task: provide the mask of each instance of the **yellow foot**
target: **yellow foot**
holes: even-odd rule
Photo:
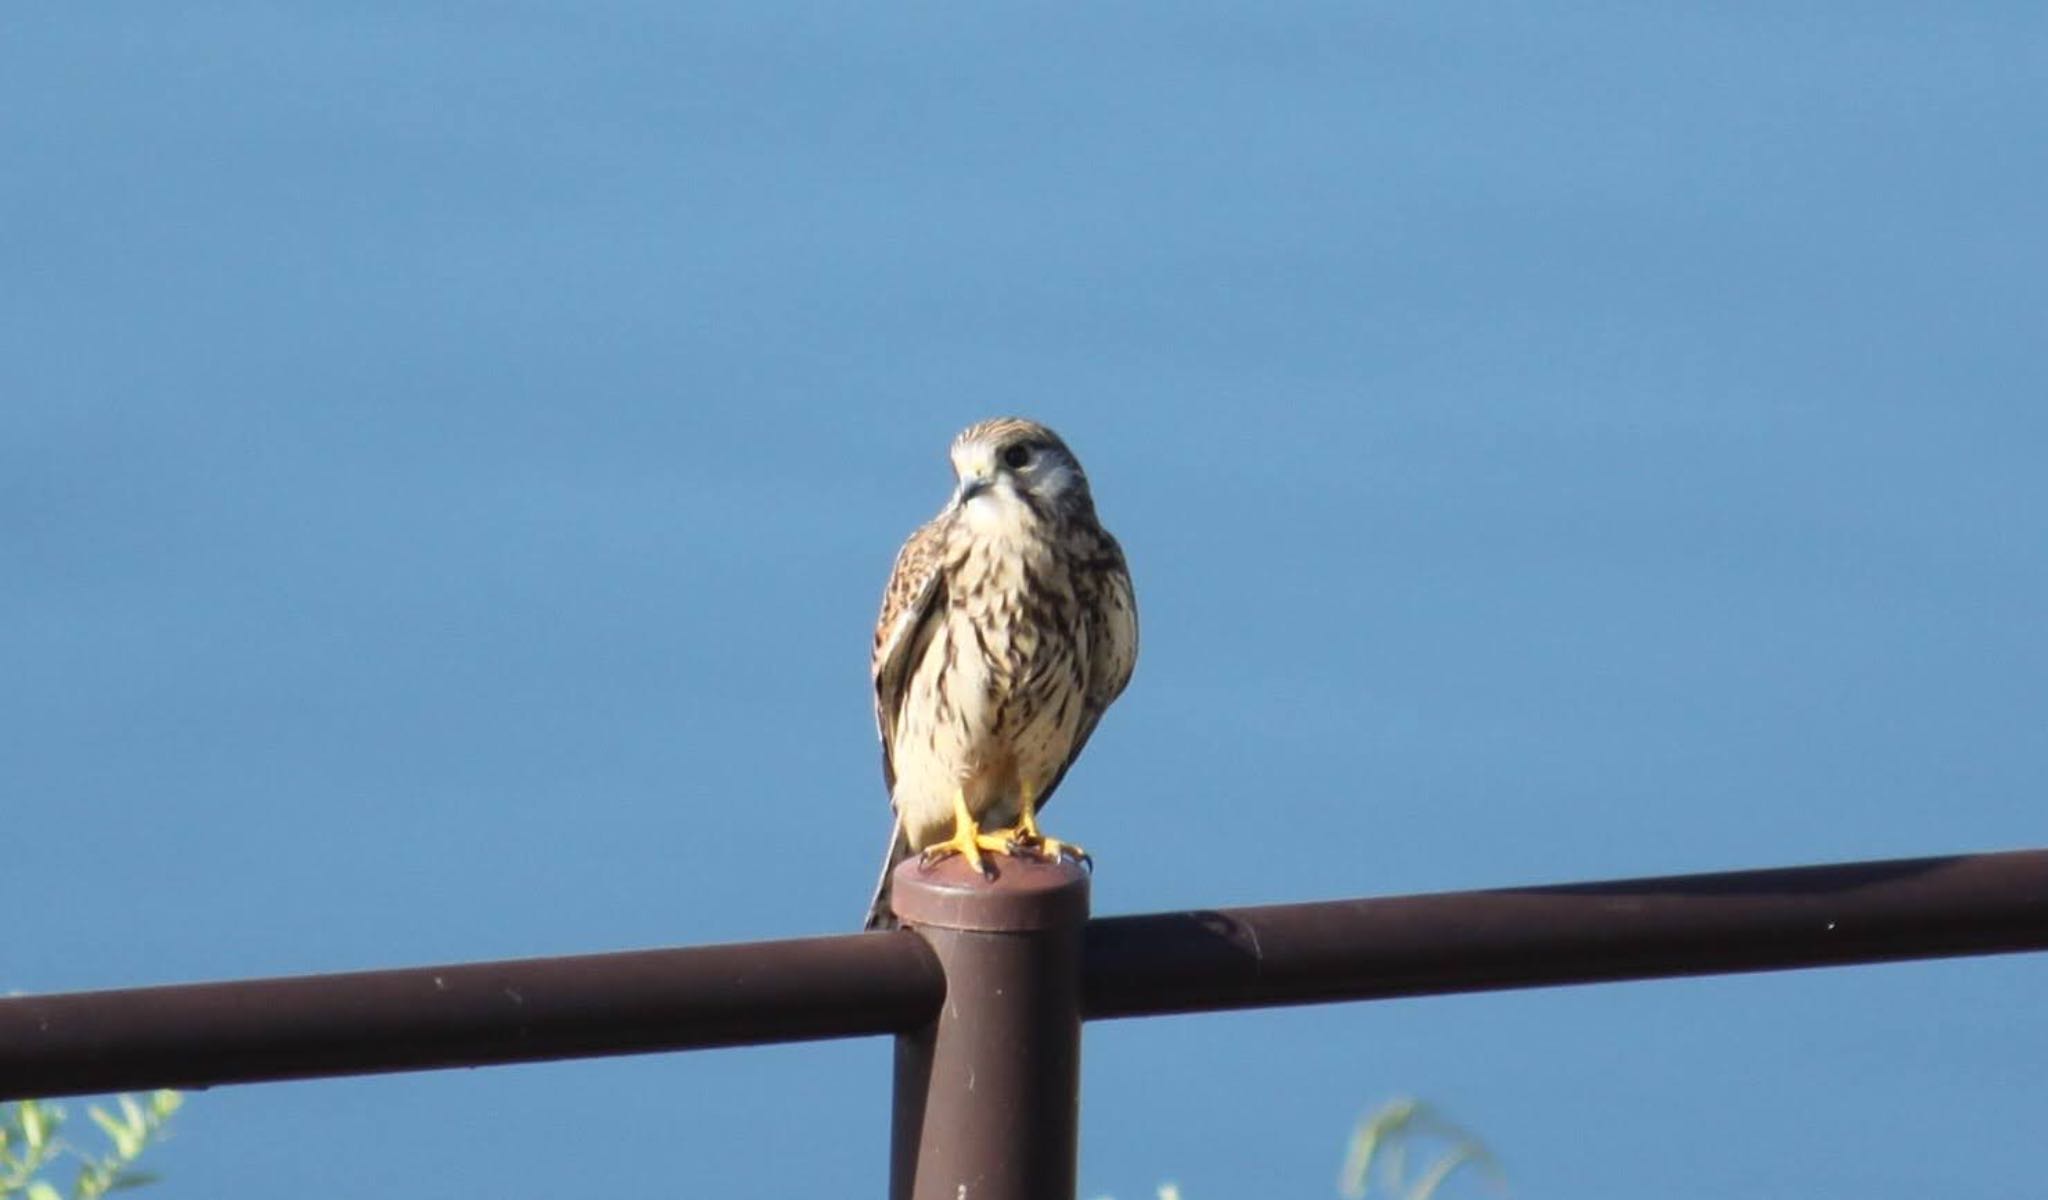
[[[956,791],[953,804],[955,827],[953,834],[946,840],[926,847],[921,853],[920,862],[927,867],[951,854],[963,855],[975,870],[986,878],[992,877],[993,871],[982,856],[982,851],[1005,854],[1014,854],[1014,840],[1006,835],[981,831],[976,820],[967,809],[963,792]]]
[[[1092,856],[1083,848],[1077,844],[1045,836],[1034,831],[1027,831],[1021,826],[997,831],[991,835],[1005,839],[1006,851],[1014,855],[1029,854],[1049,862],[1056,862],[1066,857],[1092,867]]]
[[[983,851],[1000,854],[1014,853],[1014,840],[1001,834],[985,832],[974,829],[964,835],[957,827],[955,833],[945,841],[927,846],[921,853],[921,863],[928,867],[948,856],[956,854],[964,856],[972,867],[986,878],[992,876],[993,872],[983,857]]]
[[[1013,854],[1021,850],[1037,854],[1047,861],[1055,862],[1068,857],[1092,867],[1092,857],[1079,845],[1042,835],[1035,818],[1035,803],[1028,789],[1023,796],[1017,825],[995,833],[1007,839]]]

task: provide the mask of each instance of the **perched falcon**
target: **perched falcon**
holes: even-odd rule
[[[1120,546],[1098,521],[1086,476],[1070,450],[1052,430],[1029,420],[1006,418],[976,424],[959,434],[949,451],[958,486],[944,510],[910,537],[898,554],[876,629],[871,663],[885,778],[896,820],[884,868],[866,926],[890,928],[889,873],[907,854],[962,855],[984,872],[983,852],[1060,856],[1080,849],[1040,834],[1036,818],[1133,672],[1139,644],[1134,592]]]

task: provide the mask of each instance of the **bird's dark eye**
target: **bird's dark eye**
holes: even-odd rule
[[[1034,456],[1030,446],[1023,444],[1013,444],[1002,451],[1001,457],[1003,464],[1013,470],[1025,468]]]

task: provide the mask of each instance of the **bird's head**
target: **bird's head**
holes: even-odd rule
[[[1091,514],[1093,507],[1087,480],[1077,460],[1056,433],[1039,423],[1020,418],[1000,418],[973,425],[955,437],[950,456],[958,484],[953,504],[977,524],[992,524],[1015,519],[1062,520]]]

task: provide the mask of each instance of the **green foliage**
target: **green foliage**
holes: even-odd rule
[[[167,1136],[166,1123],[184,1101],[179,1091],[159,1090],[142,1099],[127,1094],[115,1098],[116,1112],[98,1105],[88,1106],[87,1115],[107,1141],[106,1150],[94,1151],[65,1139],[61,1133],[68,1115],[63,1107],[46,1101],[26,1100],[0,1105],[0,1200],[99,1200],[108,1193],[152,1183],[157,1176],[134,1166],[135,1161],[154,1143]],[[76,1164],[69,1192],[60,1189],[50,1178],[68,1163]]]
[[[1367,1200],[1376,1176],[1383,1185],[1383,1194],[1398,1200],[1432,1200],[1451,1174],[1464,1166],[1489,1176],[1504,1191],[1504,1178],[1496,1161],[1478,1138],[1420,1101],[1401,1097],[1359,1120],[1337,1183],[1344,1200]],[[1412,1157],[1420,1150],[1428,1166],[1411,1175]]]
[[[1338,1191],[1347,1200],[1368,1200],[1372,1196],[1384,1196],[1391,1200],[1432,1200],[1454,1172],[1466,1167],[1489,1178],[1495,1189],[1505,1193],[1505,1180],[1496,1161],[1478,1138],[1420,1101],[1401,1097],[1362,1117],[1355,1129],[1338,1180]],[[1158,1187],[1155,1200],[1183,1200],[1179,1185],[1168,1182]],[[1411,1176],[1410,1166],[1418,1157],[1429,1165]],[[1378,1192],[1371,1191],[1375,1179],[1381,1185]]]

